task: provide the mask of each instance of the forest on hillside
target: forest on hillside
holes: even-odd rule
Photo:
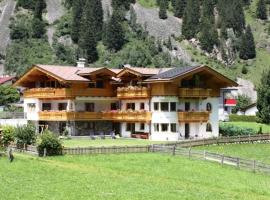
[[[166,39],[155,38],[149,35],[143,24],[138,24],[133,6],[137,2],[133,0],[111,0],[111,7],[103,8],[101,0],[67,0],[63,2],[65,9],[65,14],[53,24],[56,28],[51,45],[48,41],[47,30],[50,25],[44,17],[46,13],[46,0],[17,0],[17,6],[16,13],[10,24],[11,31],[10,36],[13,41],[7,50],[5,66],[7,71],[22,74],[32,63],[62,64],[73,65],[80,56],[87,59],[88,63],[99,66],[118,67],[124,64],[153,67],[181,66],[194,63],[208,64],[224,68],[232,66],[231,70],[238,70],[244,75],[249,73],[250,67],[248,63],[257,62],[256,36],[254,38],[254,20],[262,24],[266,33],[270,32],[270,25],[268,25],[269,6],[270,0],[147,0],[137,0],[142,5],[151,3],[158,11],[158,17],[163,20],[167,19],[168,15],[172,15],[182,21],[180,27],[182,34],[178,36],[172,35]],[[180,42],[187,41],[192,47],[192,59],[190,63],[173,56],[171,52],[175,50],[174,41]],[[252,9],[255,10],[250,21],[248,12]],[[199,50],[199,55],[195,52]]]

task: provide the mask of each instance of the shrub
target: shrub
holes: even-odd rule
[[[14,136],[14,132],[15,128],[11,126],[5,126],[1,129],[3,129],[2,132],[2,137],[0,141],[0,146],[8,147],[6,146],[10,145],[11,142],[14,142],[15,138]]]
[[[252,122],[258,122],[259,120],[257,116],[250,116],[240,115],[233,114],[229,115],[229,121],[237,121]]]
[[[40,156],[42,156],[44,152],[45,147],[46,148],[47,156],[60,155],[62,154],[62,145],[60,139],[53,133],[47,130],[40,136],[38,143],[38,151]]]
[[[35,135],[36,130],[34,126],[31,124],[26,124],[28,125],[19,126],[15,128],[15,138],[18,146],[19,145],[23,145],[25,144],[30,145],[35,143],[36,139],[36,133]]]
[[[221,124],[219,127],[219,131],[222,136],[229,136],[246,135],[254,135],[258,133],[253,129],[249,128],[243,128],[236,126],[228,124]]]

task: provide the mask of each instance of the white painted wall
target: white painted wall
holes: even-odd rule
[[[135,132],[142,132],[149,133],[150,129],[150,124],[144,123],[145,127],[145,129],[143,130],[140,129],[140,124],[142,123],[135,123]],[[122,137],[131,137],[131,133],[130,131],[126,131],[127,123],[125,122],[123,123],[121,123],[121,133]]]
[[[39,118],[38,113],[40,110],[41,109],[40,104],[38,99],[29,98],[25,98],[24,101],[24,112],[27,113],[27,120],[36,121],[38,121]],[[35,104],[35,108],[34,109],[30,109],[27,105],[31,103],[31,104]]]

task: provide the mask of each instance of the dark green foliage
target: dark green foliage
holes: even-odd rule
[[[15,135],[14,137],[15,131],[14,127],[10,126],[3,126],[2,129],[2,139],[0,141],[0,147],[2,146],[7,147],[13,142],[15,141]]]
[[[54,44],[53,45],[55,53],[55,54],[57,58],[61,65],[62,64],[75,65],[76,63],[76,53],[73,47],[66,46],[60,43],[56,43]]]
[[[45,0],[36,0],[34,13],[34,17],[40,19],[38,20],[42,20],[42,15],[43,11],[46,7],[46,3]]]
[[[122,15],[121,11],[117,10],[115,10],[112,15],[108,22],[108,23],[105,27],[105,33],[103,37],[103,42],[106,47],[111,50],[117,51],[121,49],[125,42],[125,33],[122,22]]]
[[[260,127],[257,134],[263,134],[262,127],[261,125]]]
[[[37,0],[17,0],[17,7],[24,7],[22,8],[34,10],[35,9],[36,1]]]
[[[218,45],[218,34],[216,29],[215,26],[208,21],[204,21],[202,22],[201,31],[199,37],[200,42],[201,46],[202,49],[210,53],[212,52],[214,45]]]
[[[264,0],[259,0],[257,4],[256,14],[257,18],[264,20],[268,19],[267,18],[267,12],[266,5]]]
[[[236,113],[241,110],[245,108],[251,104],[252,102],[251,98],[245,95],[239,95],[237,98],[237,103],[235,107],[233,109],[233,113]]]
[[[247,74],[248,72],[248,70],[246,66],[244,65],[241,70],[242,75],[243,74]]]
[[[183,18],[182,32],[183,36],[187,39],[191,39],[191,38],[195,37],[199,30],[200,11],[200,7],[199,0],[188,0],[187,3],[187,4]]]
[[[269,71],[263,73],[262,76],[260,85],[257,91],[258,95],[257,103],[258,115],[258,116],[264,124],[265,123],[269,124],[270,122],[270,70],[267,70]]]
[[[247,135],[253,135],[257,134],[256,131],[250,128],[241,128],[237,126],[235,126],[228,124],[224,123],[226,124],[221,124],[219,127],[219,131],[222,136],[230,136]]]
[[[167,17],[167,14],[168,0],[160,0],[159,7],[159,18],[162,19],[167,19],[168,15]]]
[[[32,66],[33,63],[48,64],[52,63],[53,57],[53,53],[51,48],[46,40],[42,39],[30,39],[26,40],[18,41],[11,43],[7,49],[5,65],[5,70],[10,73],[15,73],[19,75],[23,74],[28,68]]]
[[[0,88],[0,106],[6,106],[8,104],[13,103],[17,103],[19,101],[20,97],[20,95],[16,88],[9,86],[5,85],[1,85]]]
[[[73,17],[71,28],[71,37],[73,41],[73,42],[78,43],[80,34],[81,21],[83,12],[83,10],[85,2],[84,0],[75,0],[72,7],[72,19]]]
[[[175,2],[173,6],[174,12],[174,16],[181,18],[183,17],[186,6],[186,1],[188,0],[174,0],[174,2]]]
[[[32,33],[31,24],[32,26],[32,19],[30,16],[26,15],[17,15],[15,19],[11,21],[9,28],[10,28],[10,36],[12,40],[18,40],[27,39],[31,37]]]
[[[45,147],[46,149],[46,154],[47,156],[62,155],[62,149],[63,149],[61,141],[58,138],[55,134],[47,130],[40,136],[37,149],[38,147],[39,156],[43,156]]]
[[[35,38],[43,38],[46,32],[46,25],[44,21],[37,18],[33,18],[32,23],[32,37]]]
[[[117,9],[124,8],[127,10],[129,9],[131,3],[135,3],[137,1],[135,0],[112,0],[112,5],[113,9]]]
[[[15,128],[15,137],[17,144],[18,145],[22,145],[26,144],[27,145],[31,145],[35,143],[36,141],[36,131],[35,126],[31,124],[26,124],[28,125],[19,126]]]
[[[242,34],[240,46],[239,52],[239,56],[240,58],[245,60],[250,59],[252,59],[256,57],[256,48],[254,39],[250,26],[248,26],[245,33]]]

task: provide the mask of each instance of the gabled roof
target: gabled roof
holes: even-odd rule
[[[6,77],[0,77],[0,84],[3,84],[9,81],[11,81],[16,78],[13,76],[8,76]]]
[[[256,107],[257,105],[257,103],[253,103],[249,105],[244,108],[241,109],[241,111],[245,111],[244,112],[249,109],[253,107]]]

